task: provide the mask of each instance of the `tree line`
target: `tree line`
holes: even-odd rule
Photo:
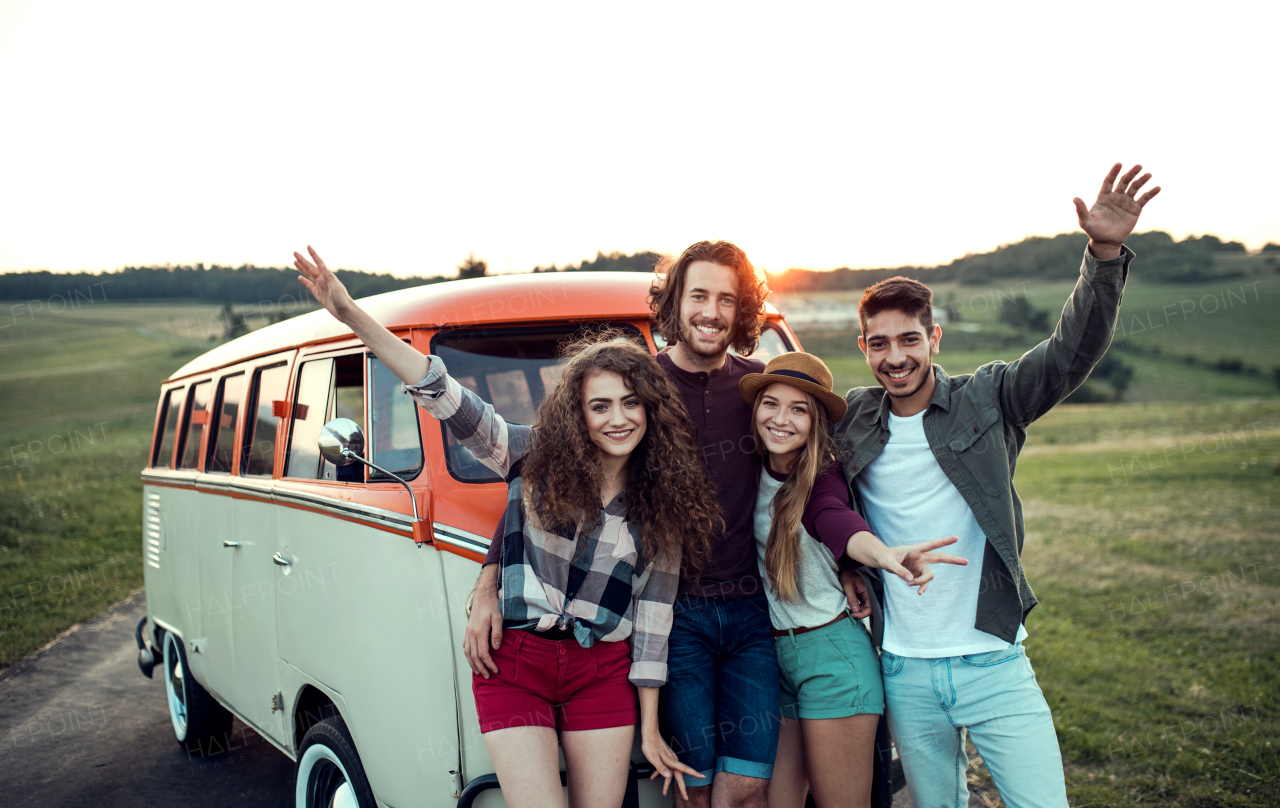
[[[1011,279],[1069,280],[1076,278],[1088,238],[1084,233],[1066,233],[1050,237],[1030,237],[986,253],[966,255],[942,266],[929,268],[912,266],[877,269],[841,268],[829,271],[793,269],[771,279],[771,287],[799,291],[862,289],[884,279],[899,275],[934,283],[953,281],[976,285]],[[1162,230],[1131,234],[1126,243],[1140,259],[1144,279],[1157,282],[1192,283],[1221,280],[1261,271],[1269,273],[1280,271],[1280,244],[1268,243],[1257,261],[1251,264],[1240,260],[1249,258],[1245,245],[1235,241],[1223,241],[1214,235],[1194,236],[1178,241]]]
[[[119,271],[60,273],[45,271],[0,273],[0,300],[33,300],[68,294],[107,282],[101,288],[111,300],[189,299],[251,304],[304,296],[292,267],[198,265],[127,267]],[[842,268],[826,271],[791,269],[770,278],[772,288],[799,291],[860,289],[891,276],[903,275],[927,282],[959,281],[969,285],[1013,278],[1069,280],[1075,277],[1088,237],[1074,233],[1047,237],[1033,237],[984,253],[967,255],[940,267],[906,267],[871,269]],[[1144,278],[1155,281],[1194,282],[1225,279],[1256,271],[1280,272],[1280,244],[1267,244],[1260,259],[1249,265],[1235,259],[1248,257],[1244,244],[1207,235],[1176,241],[1162,230],[1133,234],[1127,243],[1140,256]],[[401,277],[380,273],[337,269],[337,274],[356,298],[417,286],[488,275],[487,263],[471,254],[458,266],[456,275]],[[650,250],[627,254],[615,251],[573,265],[536,267],[531,272],[633,271],[651,273],[662,255]]]

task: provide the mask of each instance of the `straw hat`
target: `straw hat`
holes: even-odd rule
[[[823,404],[832,423],[841,419],[847,410],[847,402],[832,391],[833,379],[832,373],[820,358],[804,352],[787,352],[774,357],[767,365],[764,373],[748,374],[742,377],[739,384],[741,395],[748,404],[753,404],[759,390],[773,383],[785,383],[812,395]]]

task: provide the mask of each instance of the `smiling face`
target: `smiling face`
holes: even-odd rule
[[[721,360],[729,348],[735,322],[737,290],[733,270],[729,267],[707,261],[695,261],[688,266],[680,306],[680,344],[687,353],[705,360]]]
[[[610,457],[628,457],[639,443],[646,431],[646,411],[644,405],[627,384],[622,376],[614,372],[601,370],[589,376],[583,384],[583,410],[589,437],[603,455]]]
[[[770,463],[775,471],[783,472],[790,471],[800,453],[807,444],[813,423],[813,400],[807,393],[785,383],[774,383],[765,388],[759,395],[753,418],[756,431],[763,445],[770,454]]]
[[[867,318],[864,335],[859,337],[859,346],[866,356],[867,362],[877,380],[892,398],[891,407],[894,414],[902,416],[914,414],[924,409],[933,393],[935,381],[932,369],[932,355],[938,353],[942,329],[935,324],[929,334],[917,316],[910,316],[900,310],[888,309]]]

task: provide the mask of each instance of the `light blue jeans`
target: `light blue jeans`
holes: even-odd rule
[[[880,656],[889,726],[903,764],[904,773],[916,808],[962,808],[970,803],[965,774],[969,762],[964,747],[964,730],[968,731],[1007,808],[1066,808],[1067,802],[1061,756],[1051,714],[1020,642],[1000,651],[954,657],[927,659],[902,657],[883,651]]]

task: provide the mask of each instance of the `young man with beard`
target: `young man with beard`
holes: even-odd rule
[[[990,362],[971,374],[951,377],[931,362],[943,333],[932,319],[932,294],[926,285],[900,276],[871,286],[861,299],[859,344],[881,388],[856,388],[847,394],[848,412],[834,429],[843,453],[843,470],[858,509],[886,544],[905,544],[940,535],[959,535],[950,552],[970,560],[969,566],[937,567],[927,601],[893,575],[868,575],[874,644],[880,647],[888,721],[916,808],[967,806],[965,729],[991,772],[1006,806],[1067,806],[1061,757],[1050,711],[1022,648],[1026,616],[1036,602],[1020,563],[1024,534],[1021,502],[1011,483],[1028,426],[1079,387],[1104,355],[1112,338],[1133,252],[1123,245],[1158,186],[1134,198],[1150,177],[1137,164],[1115,183],[1122,166],[1114,165],[1092,207],[1074,199],[1080,225],[1090,238],[1077,283],[1053,335],[1012,363]]]
[[[725,240],[692,244],[674,261],[660,266],[649,297],[654,329],[669,345],[656,357],[680,393],[696,431],[709,474],[718,491],[725,530],[714,540],[710,561],[698,575],[682,573],[668,644],[668,681],[662,692],[662,713],[681,761],[703,774],[705,779],[683,778],[691,807],[708,808],[714,792],[716,808],[764,808],[778,742],[780,703],[776,655],[766,596],[760,581],[753,534],[753,512],[759,479],[748,406],[740,395],[739,380],[748,373],[762,373],[765,363],[742,357],[755,351],[762,326],[767,287],[743,251]],[[484,676],[496,670],[488,649],[501,643],[502,623],[497,597],[497,553],[492,549],[478,580],[463,649],[474,670]],[[676,790],[677,804],[686,804]]]

